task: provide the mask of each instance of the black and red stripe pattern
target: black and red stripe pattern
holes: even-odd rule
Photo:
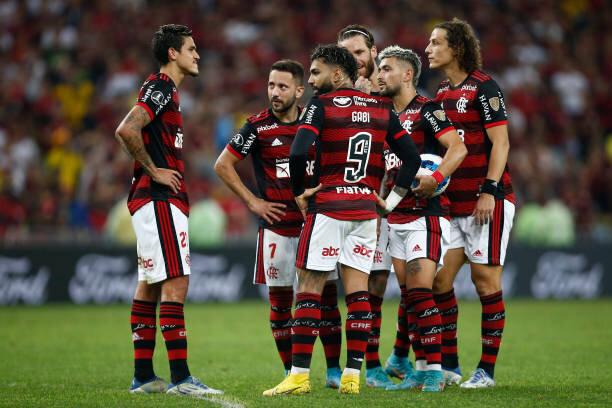
[[[296,267],[302,269],[306,269],[308,258],[310,243],[314,226],[316,219],[317,214],[307,214],[307,216],[302,229],[298,245],[296,260]]]
[[[443,156],[444,147],[437,139],[443,135],[455,129],[446,116],[439,104],[434,102],[429,99],[417,94],[406,107],[403,111],[398,113],[399,121],[409,134],[414,142],[420,154],[432,154]],[[449,217],[450,203],[445,193],[429,199],[417,198],[410,191],[387,217],[390,223],[401,224],[410,222],[427,215],[443,216]],[[394,174],[402,163],[388,147],[385,150],[385,159],[387,170]],[[394,184],[394,177],[388,177],[386,189],[390,191]]]
[[[157,222],[158,233],[166,269],[166,273],[167,279],[178,277],[184,275],[184,271],[177,234],[174,225],[170,204],[166,201],[155,201],[154,204],[155,217]]]
[[[370,294],[370,302],[372,321],[372,327],[368,339],[365,356],[366,362],[366,368],[370,369],[381,366],[379,355],[380,332],[382,317],[382,308],[383,298],[381,297]]]
[[[442,251],[441,243],[442,237],[442,232],[440,222],[440,217],[434,216],[427,216],[425,217],[427,232],[427,251],[426,249],[427,258],[433,260],[434,262],[439,263],[441,257]]]
[[[482,308],[481,333],[482,349],[481,359],[477,367],[484,369],[493,379],[494,375],[494,370],[500,346],[505,325],[505,308],[502,291],[500,291],[492,294],[480,297]]]
[[[410,304],[409,294],[406,295],[407,309],[406,319],[407,325],[407,329],[409,340],[414,352],[415,356],[415,362],[420,361],[426,362],[427,358],[424,348],[421,342],[421,338],[418,323],[418,319],[414,308]]]
[[[315,293],[298,293],[296,297],[296,305],[294,315],[294,320],[292,330],[292,366],[302,368],[310,368],[310,366],[314,344],[319,333],[319,329],[321,317],[321,296]]]
[[[478,194],[487,174],[492,144],[486,134],[486,128],[507,124],[507,116],[502,92],[496,82],[487,74],[479,70],[475,70],[460,84],[455,87],[451,86],[449,81],[445,80],[440,84],[435,100],[441,103],[446,113],[463,139],[469,153],[458,169],[453,173],[451,181],[446,191],[451,202],[451,216],[467,216],[471,215],[478,199]],[[498,185],[497,198],[506,199],[514,203],[515,199],[512,187],[510,175],[506,166]]]
[[[188,377],[190,374],[187,364],[187,335],[184,320],[183,304],[178,302],[160,302],[160,328],[166,344],[172,380],[172,383],[176,383]]]
[[[170,77],[161,73],[150,75],[144,83],[139,92],[137,105],[143,107],[150,116],[151,121],[142,131],[144,145],[154,164],[158,167],[176,170],[183,176],[185,172],[184,162],[182,158],[183,138],[183,125],[177,88]],[[134,177],[128,198],[128,207],[132,215],[149,201],[170,201],[185,214],[189,215],[189,202],[183,178],[178,193],[174,193],[166,186],[153,182],[150,176],[145,173],[140,163],[136,161],[134,167]]]
[[[156,329],[156,312],[157,302],[150,302],[134,299],[132,304],[130,321],[131,325],[134,350],[134,362],[135,370],[134,377],[138,380],[142,382],[148,381],[155,376],[152,361],[155,347]]]
[[[492,219],[489,223],[488,261],[488,265],[501,265],[501,253],[504,222],[504,200],[496,199],[495,202],[495,206]]]
[[[346,368],[350,368],[360,370],[363,360],[372,326],[371,317],[371,309],[369,299],[370,294],[366,291],[359,291],[346,295],[347,317],[345,324],[345,328],[347,345],[347,357]]]
[[[434,299],[440,312],[442,323],[442,364],[444,368],[452,369],[459,367],[458,357],[457,338],[458,305],[453,288],[449,292],[434,294]]]
[[[380,190],[380,185],[385,172],[383,156],[384,143],[388,133],[390,118],[392,114],[390,100],[379,96],[369,95],[353,89],[339,89],[313,99],[307,110],[315,106],[323,110],[323,121],[318,128],[308,124],[308,111],[303,126],[318,134],[318,148],[320,152],[320,161],[316,162],[315,183],[324,185],[310,203],[309,212],[318,212],[339,220],[357,220],[372,219],[376,217],[375,197],[371,192]]]
[[[281,235],[294,237],[299,235],[303,221],[303,217],[295,202],[290,182],[289,161],[290,149],[298,127],[298,121],[287,123],[280,122],[269,108],[248,118],[245,124],[227,145],[228,151],[241,160],[251,154],[260,197],[265,200],[286,205],[285,212],[280,221],[270,225],[264,220],[260,218],[260,225]],[[307,186],[310,187],[315,151],[314,145],[309,150],[309,158],[311,162],[307,168],[306,181]]]
[[[336,282],[328,282],[325,286],[323,291],[321,305],[321,318],[319,334],[323,347],[327,365],[327,368],[340,367],[340,360],[342,336],[342,322],[337,300],[338,298]]]
[[[285,290],[281,291],[269,291],[270,310],[269,319],[273,337],[279,354],[284,366],[285,370],[290,370],[292,361],[291,352],[291,337],[292,315],[293,290]]]
[[[407,357],[410,349],[410,340],[408,334],[407,299],[407,294],[408,292],[405,285],[400,285],[401,295],[400,302],[398,306],[398,310],[396,332],[396,337],[393,349],[393,353],[399,357]]]
[[[266,284],[264,262],[264,229],[260,227],[258,231],[257,242],[256,256],[255,263],[255,270],[253,282],[255,284]]]
[[[434,301],[431,289],[423,288],[414,288],[409,290],[408,296],[409,302],[409,307],[413,308],[416,315],[416,322],[418,326],[420,341],[426,355],[427,365],[437,364],[441,365],[442,360],[441,351],[442,336],[441,335],[442,330],[441,326],[442,324],[439,311]]]

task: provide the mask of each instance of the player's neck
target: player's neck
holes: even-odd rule
[[[412,86],[408,88],[402,88],[401,92],[393,98],[394,110],[399,113],[404,110],[407,106],[414,98],[417,94],[416,89]]]
[[[176,65],[172,64],[168,64],[160,68],[160,72],[170,77],[174,83],[176,87],[178,87],[184,78],[185,76]]]
[[[275,116],[277,120],[283,123],[291,123],[296,121],[298,117],[298,108],[296,103],[292,107],[287,110],[283,112],[277,112],[273,110],[272,111],[273,115]]]
[[[461,69],[456,61],[454,61],[443,69],[445,75],[449,80],[453,87],[458,85],[464,81],[468,77],[468,73]]]

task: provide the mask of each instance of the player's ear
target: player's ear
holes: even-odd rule
[[[376,45],[372,46],[371,50],[371,54],[372,58],[376,58],[378,54],[376,46],[374,46]]]
[[[175,61],[177,58],[178,52],[175,48],[171,47],[168,50],[168,60],[171,61]]]
[[[304,93],[305,87],[301,85],[298,85],[296,88],[296,98],[299,99],[302,97]]]

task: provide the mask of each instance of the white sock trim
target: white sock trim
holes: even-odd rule
[[[343,375],[360,375],[360,370],[356,369],[348,368],[344,368],[343,373]]]
[[[305,368],[292,366],[290,374],[303,374],[311,372],[309,368]]]

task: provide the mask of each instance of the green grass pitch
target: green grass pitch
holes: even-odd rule
[[[163,395],[131,395],[126,391],[132,376],[132,350],[129,323],[129,306],[88,306],[56,305],[40,307],[0,307],[0,406],[21,407],[185,407],[189,406],[306,407],[401,407],[405,406],[476,407],[515,407],[612,406],[612,335],[611,324],[612,300],[582,301],[539,301],[513,300],[507,302],[507,322],[496,372],[497,387],[485,390],[460,390],[454,386],[437,395],[425,394],[415,391],[389,392],[362,387],[361,395],[345,396],[323,387],[325,366],[321,345],[317,340],[311,375],[312,393],[306,396],[267,398],[261,396],[262,391],[282,381],[283,372],[268,326],[268,306],[263,302],[247,302],[232,304],[186,305],[189,348],[189,363],[192,373],[211,386],[224,389],[227,395],[220,400],[210,401]],[[465,376],[474,368],[480,355],[479,334],[480,303],[461,301],[460,306],[459,337],[460,360]],[[381,348],[381,357],[384,361],[392,348],[397,300],[392,298],[384,303]],[[158,329],[155,363],[157,374],[168,380],[169,372],[164,344]]]

